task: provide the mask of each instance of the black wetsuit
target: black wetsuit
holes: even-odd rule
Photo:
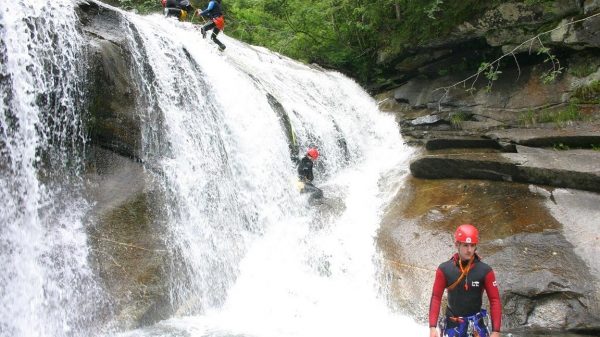
[[[301,191],[301,193],[311,193],[311,199],[319,199],[323,197],[323,191],[312,184],[314,178],[313,173],[313,162],[308,156],[304,156],[300,161],[298,168],[298,174],[300,181],[304,182],[304,186]]]
[[[311,159],[307,156],[304,156],[301,160],[298,166],[298,174],[301,181],[306,182],[310,182],[314,179],[313,174],[313,163]]]
[[[189,0],[166,0],[165,8],[166,10],[166,16],[175,16],[180,19],[183,11],[189,12],[193,11],[193,7],[190,4]]]

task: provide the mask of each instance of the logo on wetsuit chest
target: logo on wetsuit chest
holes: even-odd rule
[[[474,287],[479,287],[480,282],[478,281],[472,281],[471,286]]]

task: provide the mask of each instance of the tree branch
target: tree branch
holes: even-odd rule
[[[587,17],[566,23],[544,32],[540,33],[533,37],[523,42],[508,52],[504,54],[490,63],[486,63],[484,67],[480,67],[476,73],[464,79],[449,86],[437,88],[432,91],[432,93],[443,89],[444,93],[438,102],[438,110],[441,106],[441,101],[448,96],[450,90],[460,85],[466,86],[467,82],[473,79],[470,88],[466,91],[474,92],[474,86],[478,79],[481,73],[488,73],[491,71],[497,71],[500,61],[511,54],[517,64],[519,72],[519,77],[521,73],[521,70],[516,57],[515,52],[528,43],[530,44],[529,49],[530,54],[534,42],[537,40],[544,49],[545,47],[541,41],[540,37],[562,28],[581,22],[600,15],[600,12]],[[547,52],[546,52],[549,56],[548,60],[552,62],[552,69],[545,75],[560,73],[561,68],[557,58]]]

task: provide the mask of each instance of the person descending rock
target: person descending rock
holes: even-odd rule
[[[297,169],[300,183],[300,193],[311,193],[311,199],[318,199],[323,197],[323,193],[322,190],[314,186],[312,182],[314,178],[313,173],[313,162],[317,160],[319,153],[316,147],[310,147],[307,151],[306,155],[301,159]]]
[[[226,46],[222,42],[217,39],[217,36],[224,28],[225,23],[222,11],[221,0],[212,0],[208,2],[208,7],[202,11],[198,10],[198,15],[208,17],[211,21],[202,27],[201,31],[203,38],[206,38],[206,32],[212,29],[211,39],[219,46],[219,50],[221,51],[225,50]]]
[[[472,224],[462,224],[456,230],[454,236],[455,246],[457,251],[451,259],[439,265],[437,269],[430,304],[429,315],[430,337],[440,337],[437,330],[438,320],[443,293],[447,288],[448,302],[444,319],[440,321],[442,336],[453,337],[499,337],[501,324],[501,303],[495,275],[491,267],[483,262],[476,252],[476,247],[479,241],[479,232]],[[486,310],[482,309],[482,302],[483,290],[485,290],[490,304],[490,308],[492,331],[491,336],[484,320],[487,314]]]
[[[165,15],[167,17],[177,17],[181,21],[185,20],[190,12],[194,12],[194,8],[191,5],[189,0],[161,0],[161,5],[163,6]]]

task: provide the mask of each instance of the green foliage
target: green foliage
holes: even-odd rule
[[[535,125],[537,122],[536,114],[533,110],[529,110],[524,113],[520,113],[518,119],[519,124],[522,125]]]
[[[579,65],[572,66],[568,68],[568,72],[572,75],[578,77],[585,77],[595,72],[598,67],[598,65],[590,64],[577,64]]]
[[[579,86],[575,89],[571,98],[572,102],[592,104],[600,104],[600,80],[595,80],[586,85]]]
[[[600,144],[590,144],[592,149],[592,150],[596,151],[600,151]]]
[[[576,104],[570,104],[565,110],[561,110],[555,113],[551,113],[547,115],[547,120],[542,120],[542,122],[552,122],[561,125],[572,121],[583,120],[582,116]]]
[[[451,123],[454,127],[458,128],[463,124],[461,123],[468,120],[471,118],[471,114],[470,114],[466,112],[460,111],[450,115],[450,119]]]
[[[584,62],[583,62],[569,66],[567,71],[572,75],[578,77],[585,77],[595,72],[600,66],[600,58],[593,58]]]
[[[557,76],[561,74],[563,69],[560,65],[558,58],[553,54],[551,52],[549,48],[543,46],[539,48],[537,54],[540,55],[545,54],[546,58],[543,63],[550,63],[553,67],[540,76],[541,80],[545,84],[553,83]]]
[[[488,83],[485,88],[486,93],[487,92],[491,92],[493,82],[497,80],[499,75],[503,72],[498,70],[499,66],[499,63],[492,63],[482,62],[479,67],[478,72],[479,72],[483,73],[485,77],[488,81]],[[475,88],[471,88],[469,90],[473,89]]]
[[[555,150],[563,151],[561,150],[568,150],[570,149],[569,146],[562,143],[557,143],[552,145]]]
[[[439,6],[443,4],[443,0],[434,0],[430,7],[425,9],[425,11],[430,19],[436,19],[435,14],[441,10]]]
[[[261,45],[293,58],[340,70],[353,76],[362,82],[377,81],[380,72],[375,65],[379,52],[389,53],[395,55],[407,49],[416,47],[425,40],[444,37],[458,24],[471,18],[500,0],[482,2],[474,0],[455,1],[431,0],[424,1],[402,0],[375,0],[371,1],[343,0],[224,0],[224,6],[228,24],[227,33],[248,43]]]
[[[582,120],[583,118],[576,104],[571,103],[566,109],[557,111],[537,111],[529,110],[519,116],[518,120],[521,125],[535,125],[539,123],[554,123],[560,126],[573,121]]]
[[[527,5],[533,5],[546,3],[550,3],[556,1],[554,0],[524,0],[523,2]]]
[[[152,12],[161,11],[162,7],[159,0],[113,0],[109,1],[120,7],[127,10],[135,10],[142,14],[147,14]]]

